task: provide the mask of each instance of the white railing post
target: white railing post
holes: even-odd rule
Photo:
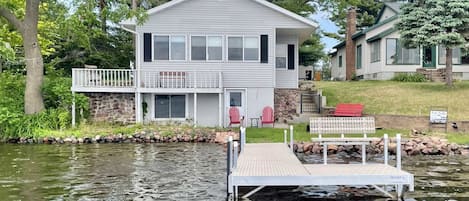
[[[222,80],[223,76],[222,78],[222,73],[220,70],[219,75],[219,79],[218,77],[219,81],[218,79],[219,83],[218,89],[219,88],[223,88],[223,78]]]
[[[384,164],[387,165],[388,165],[388,142],[389,144],[388,139],[389,141],[388,136],[388,134],[384,134],[384,152],[383,150],[384,154]]]
[[[241,131],[240,134],[240,140],[241,146],[240,144],[241,152],[243,152],[246,144],[246,129],[245,127],[241,127],[240,130]]]
[[[396,137],[396,165],[397,169],[401,170],[401,134],[397,134]]]
[[[290,125],[290,148],[293,153],[294,153],[293,145],[294,141],[293,136],[293,127],[294,126]]]
[[[193,71],[194,73],[194,89],[198,88],[197,87],[197,81],[198,83],[197,76],[197,71]]]
[[[234,142],[234,146],[233,144],[234,149],[233,152],[234,150],[233,157],[233,169],[236,169],[237,165],[238,154],[239,144],[238,142]]]
[[[229,136],[227,142],[227,178],[227,191],[228,195],[232,193],[233,193],[233,188],[231,179],[232,157],[232,146],[233,140],[232,136]]]
[[[287,131],[285,128],[284,133],[284,143],[286,146],[287,142]]]

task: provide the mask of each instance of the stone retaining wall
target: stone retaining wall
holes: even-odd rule
[[[89,96],[90,114],[91,120],[97,122],[105,122],[122,123],[126,124],[135,122],[135,95],[132,93],[88,93],[84,95]]]
[[[277,89],[277,87],[274,91],[274,105],[275,109],[274,113],[276,121],[285,123],[290,120],[294,117],[298,115],[297,110],[297,109],[299,105],[299,96],[300,94],[298,89]]]

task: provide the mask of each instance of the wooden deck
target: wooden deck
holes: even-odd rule
[[[266,143],[264,144],[246,144],[244,145],[230,176],[231,186],[234,187],[234,194],[237,198],[237,188],[240,186],[259,186],[254,192],[249,194],[248,196],[260,190],[265,186],[292,186],[315,185],[369,185],[375,187],[389,185],[404,185],[408,186],[410,191],[413,191],[414,179],[413,175],[407,172],[386,164],[302,164],[292,151],[288,147],[286,143]]]

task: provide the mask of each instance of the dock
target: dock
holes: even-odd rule
[[[290,138],[290,147],[287,141],[287,136],[285,132],[285,143],[261,143],[245,144],[245,129],[241,127],[241,135],[240,142],[228,142],[228,152],[227,163],[228,173],[227,177],[228,183],[227,191],[228,195],[236,199],[240,197],[246,198],[261,190],[267,186],[307,186],[311,185],[315,186],[334,185],[361,186],[370,186],[375,188],[380,191],[385,195],[394,198],[400,198],[404,190],[404,185],[408,187],[409,191],[414,191],[414,179],[413,175],[400,169],[400,153],[397,157],[396,167],[388,165],[387,146],[385,146],[385,164],[370,163],[356,164],[303,164],[296,156],[291,148],[293,143],[293,129],[291,129]],[[237,189],[242,186],[258,187],[248,193],[240,196]],[[385,186],[394,186],[395,195],[391,194]]]

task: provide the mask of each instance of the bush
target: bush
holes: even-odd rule
[[[25,87],[24,76],[8,73],[0,73],[0,97],[0,126],[0,138],[17,137],[37,137],[41,130],[50,129],[58,130],[59,129],[64,129],[70,126],[71,122],[71,108],[73,100],[72,92],[70,91],[71,83],[71,78],[55,77],[46,77],[43,87],[44,102],[47,109],[40,113],[32,115],[24,115],[24,91]],[[75,94],[76,109],[80,111],[84,111],[84,114],[88,114],[88,101],[87,97],[81,94]]]
[[[391,79],[392,81],[407,82],[426,82],[427,80],[425,76],[423,74],[419,73],[411,73],[409,74],[405,73],[401,73],[403,74],[398,74]]]

